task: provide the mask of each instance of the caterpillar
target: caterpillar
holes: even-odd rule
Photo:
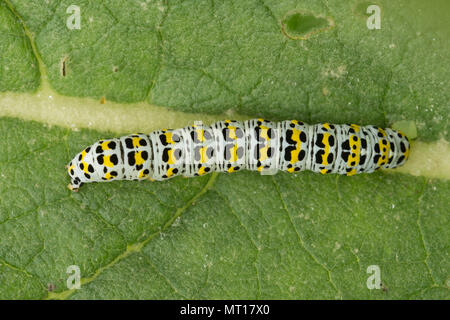
[[[402,132],[391,129],[384,129],[374,126],[361,126],[353,124],[339,124],[335,125],[326,123],[311,125],[295,120],[276,122],[260,119],[244,121],[227,120],[217,122],[208,127],[199,123],[179,129],[165,129],[146,134],[139,133],[112,139],[101,140],[86,148],[75,156],[68,166],[68,170],[71,180],[69,189],[76,191],[83,183],[120,180],[164,180],[180,175],[187,177],[200,176],[214,171],[231,173],[245,169],[258,171],[262,174],[273,174],[280,170],[292,173],[307,170],[324,174],[333,173],[350,176],[361,173],[370,173],[381,168],[393,168],[403,165],[408,158],[410,147],[409,140]]]

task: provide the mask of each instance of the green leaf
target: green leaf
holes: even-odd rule
[[[224,112],[241,118],[261,116],[276,120],[296,118],[312,123],[321,121],[387,125],[416,122],[419,147],[439,140],[440,149],[425,158],[443,164],[434,170],[434,177],[448,177],[448,40],[447,3],[440,1],[434,6],[417,1],[376,1],[381,8],[381,30],[369,30],[366,25],[368,2],[267,1],[113,1],[76,1],[81,10],[81,30],[66,28],[67,9],[74,1],[8,1],[0,1],[0,93],[0,124],[0,298],[66,299],[119,298],[152,299],[186,298],[307,299],[449,299],[449,261],[448,180],[382,172],[351,177],[308,173],[262,176],[255,172],[211,175],[188,179],[179,177],[163,182],[121,182],[86,184],[77,194],[66,189],[69,180],[64,167],[78,151],[99,139],[124,133],[181,125],[195,119],[207,121],[223,118]],[[77,265],[81,272],[81,290],[67,288],[67,267]],[[367,289],[368,266],[380,266],[381,289]],[[426,163],[418,161],[415,169]],[[107,104],[98,103],[103,96]]]
[[[39,74],[37,61],[31,50],[31,46],[27,39],[24,31],[20,23],[10,11],[8,11],[4,2],[0,2],[0,50],[1,54],[0,67],[0,92],[7,91],[24,91],[36,89],[39,83]]]

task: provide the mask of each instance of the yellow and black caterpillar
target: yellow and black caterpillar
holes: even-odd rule
[[[323,174],[332,173],[351,175],[364,172],[369,173],[381,168],[393,168],[403,165],[408,158],[410,145],[407,137],[399,131],[369,126],[349,125],[345,124],[335,125],[326,123],[311,125],[295,120],[273,122],[262,119],[255,119],[246,121],[238,121],[228,120],[216,122],[210,126],[194,125],[179,129],[171,129],[155,131],[147,135],[139,133],[114,139],[101,140],[83,150],[68,164],[68,171],[71,178],[70,189],[77,190],[83,183],[119,180],[164,180],[179,175],[190,177],[202,175],[213,171],[226,172],[233,172],[245,169],[258,171],[262,174],[273,174],[280,170],[291,172],[309,170]]]

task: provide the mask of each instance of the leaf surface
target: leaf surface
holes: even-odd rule
[[[114,112],[125,115],[118,131],[137,129],[132,118],[125,118],[136,103],[144,103],[143,110],[157,104],[158,119],[148,119],[149,124],[185,125],[181,117],[171,122],[173,111],[194,112],[201,118],[213,118],[230,110],[246,117],[264,117],[276,120],[296,118],[312,123],[321,121],[388,126],[399,120],[415,121],[420,141],[448,140],[449,83],[448,72],[448,26],[444,0],[429,6],[419,1],[377,1],[381,9],[381,30],[369,30],[366,25],[368,2],[288,1],[94,1],[77,1],[81,9],[81,30],[68,30],[66,22],[71,1],[0,1],[0,92],[0,101],[17,102],[0,108],[0,192],[0,298],[69,299],[113,298],[160,299],[240,298],[249,299],[370,299],[449,298],[449,181],[400,174],[377,173],[352,177],[308,173],[262,176],[254,172],[215,174],[193,179],[177,178],[163,182],[120,182],[88,184],[75,194],[67,190],[68,177],[64,167],[78,151],[99,139],[120,134],[109,130],[123,118],[109,117],[113,103],[102,104],[89,115],[94,124],[80,130],[48,125],[59,111],[50,103],[43,113],[33,105],[47,80],[56,94],[76,100],[66,109],[66,118],[76,117],[86,98],[116,102]],[[81,271],[81,290],[68,290],[66,269],[75,264]],[[377,265],[381,271],[381,289],[367,289],[367,267]],[[24,121],[28,114],[41,122]]]

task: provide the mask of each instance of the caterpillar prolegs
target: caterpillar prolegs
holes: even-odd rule
[[[246,121],[225,120],[217,122],[209,126],[198,124],[179,129],[166,129],[155,131],[147,135],[140,133],[113,139],[101,140],[83,150],[68,164],[68,171],[71,178],[70,190],[77,190],[83,183],[120,180],[164,180],[180,175],[188,177],[203,175],[215,171],[230,173],[245,169],[258,171],[262,174],[274,174],[279,170],[293,172],[308,170],[324,174],[331,173],[344,174],[349,176],[364,172],[369,173],[381,168],[393,168],[403,165],[408,158],[410,145],[407,137],[399,131],[379,128],[375,126],[365,126],[341,124],[335,125],[326,123],[311,125],[295,120],[273,122],[262,119],[255,119]]]

